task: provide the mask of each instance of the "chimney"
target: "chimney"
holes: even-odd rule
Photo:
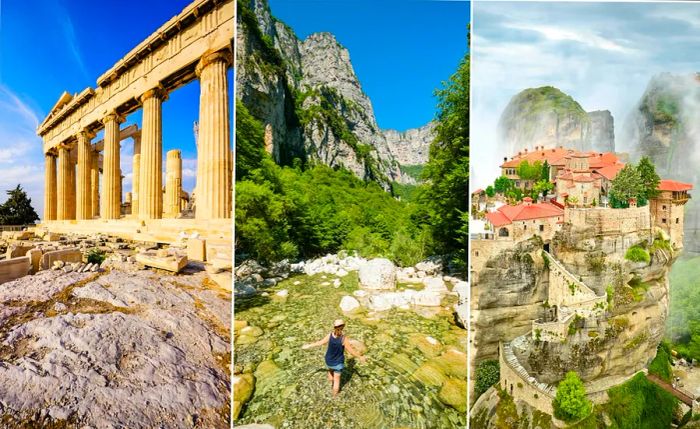
[[[526,147],[524,150],[525,155],[526,154],[528,153],[528,149]]]
[[[528,197],[524,197],[522,201],[525,206],[531,206],[532,204],[532,198]]]
[[[508,158],[507,157],[503,157],[503,159],[504,163],[508,161]]]

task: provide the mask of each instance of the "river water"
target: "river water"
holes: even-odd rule
[[[269,295],[235,299],[235,316],[238,326],[234,347],[235,365],[238,371],[254,372],[256,380],[253,396],[244,407],[236,424],[267,423],[279,428],[462,428],[466,426],[466,413],[445,403],[453,403],[466,393],[466,331],[455,324],[451,308],[456,298],[449,296],[444,299],[441,309],[418,307],[410,310],[394,309],[380,313],[370,312],[363,308],[350,315],[344,315],[338,305],[342,297],[358,289],[357,272],[352,272],[343,278],[338,289],[331,286],[335,276],[319,274],[312,276],[301,275],[290,278],[266,290]],[[347,337],[362,341],[367,346],[367,363],[357,362],[346,353],[346,366],[341,381],[341,393],[333,400],[324,362],[325,346],[307,350],[300,349],[302,344],[317,341],[329,333],[333,319],[345,318]],[[288,289],[288,297],[278,297],[275,292]],[[244,321],[249,326],[245,331],[239,330]]]

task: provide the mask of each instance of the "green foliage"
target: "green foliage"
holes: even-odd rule
[[[649,373],[653,374],[666,381],[670,382],[672,377],[671,358],[671,354],[670,343],[663,341],[657,346],[657,353],[655,357],[648,366]]]
[[[673,344],[674,349],[682,356],[686,358],[700,359],[700,304],[700,257],[682,258],[675,262],[670,274],[670,283],[671,287],[670,294],[669,317],[667,325],[667,335]]]
[[[679,108],[679,100],[678,100],[670,94],[664,94],[657,99],[657,100],[654,112],[653,113],[654,122],[659,123],[668,123],[675,125],[678,121],[680,109]]]
[[[537,181],[533,187],[533,193],[535,198],[540,195],[547,196],[548,192],[554,189],[554,184],[547,180],[542,180]]]
[[[633,262],[644,262],[648,264],[650,261],[650,256],[649,252],[645,249],[637,245],[631,247],[626,251],[625,255],[625,259],[629,260]]]
[[[485,192],[487,196],[491,198],[495,196],[496,192],[494,186],[490,185],[486,187]]]
[[[100,265],[106,258],[105,252],[101,250],[98,248],[93,248],[88,251],[86,255],[87,261],[88,263],[92,263]]]
[[[16,188],[6,191],[8,197],[4,204],[0,204],[0,225],[26,225],[31,224],[40,219],[31,204],[31,200],[19,184]]]
[[[612,422],[611,429],[647,429],[670,428],[671,424],[678,401],[669,393],[647,380],[643,373],[638,373],[629,381],[621,385],[608,390],[609,401],[602,407]]]
[[[240,100],[236,99],[236,181],[248,176],[250,172],[261,164],[265,153],[263,145],[264,141],[264,131],[262,125],[251,115],[246,107]]]
[[[496,193],[500,194],[504,194],[510,190],[514,188],[514,182],[505,176],[501,176],[495,179],[493,187]]]
[[[640,176],[643,188],[643,195],[646,200],[654,198],[659,194],[658,186],[660,182],[660,178],[655,169],[654,165],[648,157],[644,155],[640,160],[636,168]]]
[[[426,209],[428,222],[433,234],[437,252],[453,255],[453,261],[459,270],[466,274],[467,266],[468,219],[469,215],[468,199],[469,159],[469,54],[462,59],[456,71],[436,94],[438,100],[435,130],[436,136],[430,147],[429,160],[425,168],[424,177],[429,184],[426,188],[422,202]]]
[[[542,161],[536,161],[531,165],[526,159],[518,165],[517,169],[517,173],[521,180],[531,180],[533,181],[542,179]]]
[[[629,199],[637,199],[638,206],[641,206],[640,197],[644,197],[645,193],[644,184],[638,170],[631,164],[626,164],[612,181],[609,193],[612,207],[617,208],[624,208],[629,207]]]
[[[416,165],[400,165],[400,169],[402,173],[407,175],[413,178],[418,181],[420,181],[422,177],[423,172],[425,168],[425,166],[421,164]]]
[[[498,360],[487,360],[480,362],[476,369],[475,378],[475,398],[478,398],[492,386],[498,382],[500,378],[500,369]]]
[[[590,414],[592,408],[592,404],[586,397],[586,393],[583,383],[576,372],[571,371],[566,374],[564,379],[559,383],[555,399],[553,400],[554,416],[567,422],[571,422],[582,419]]]
[[[237,0],[237,11],[241,21],[259,42],[259,46],[253,51],[258,55],[260,55],[263,61],[271,65],[280,71],[284,63],[284,62],[278,51],[277,51],[268,35],[263,34],[258,25],[257,19],[254,13],[248,6],[248,2],[241,0]]]
[[[541,176],[541,180],[547,181],[548,183],[550,180],[550,170],[551,168],[547,160],[545,160],[543,166],[542,164]]]

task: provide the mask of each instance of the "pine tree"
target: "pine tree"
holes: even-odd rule
[[[589,415],[592,409],[591,402],[587,399],[585,389],[583,383],[576,372],[571,371],[566,374],[564,379],[559,383],[555,399],[553,401],[554,414],[557,418],[568,422],[580,420]]]
[[[0,205],[0,224],[7,225],[25,225],[34,223],[39,217],[31,204],[31,200],[19,184],[15,189],[6,191],[9,196],[6,202]]]

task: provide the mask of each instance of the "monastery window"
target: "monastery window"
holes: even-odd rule
[[[544,230],[544,225],[539,225],[539,229],[542,233]]]
[[[679,218],[676,218],[676,222],[674,223],[679,224]]]
[[[662,223],[665,224],[667,223],[667,219],[666,218],[662,218]]]
[[[523,227],[524,230],[527,230],[527,225],[524,224]]]
[[[663,205],[662,208],[664,210],[668,209],[667,208],[666,205]]]
[[[507,237],[509,236],[509,232],[507,228],[501,228],[499,231],[499,236],[502,237]]]
[[[516,187],[520,187],[520,181],[516,181]]]
[[[479,251],[475,251],[475,256],[478,257],[479,255]]]

